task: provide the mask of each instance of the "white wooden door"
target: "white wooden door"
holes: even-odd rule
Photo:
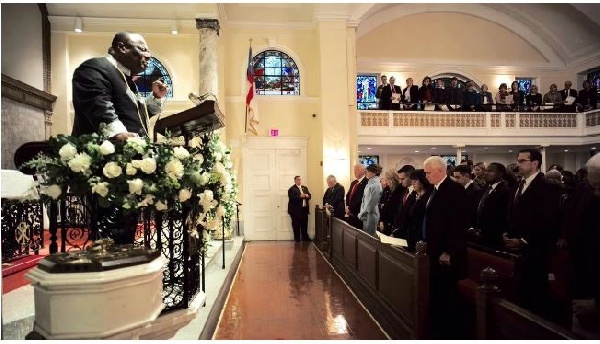
[[[246,240],[293,240],[293,234],[290,217],[287,213],[288,196],[287,191],[294,182],[294,176],[300,175],[305,183],[307,179],[306,174],[306,138],[251,138],[246,142],[243,152],[243,180],[244,232]]]

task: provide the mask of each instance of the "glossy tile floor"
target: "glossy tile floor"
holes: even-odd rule
[[[248,242],[238,272],[215,335],[216,339],[388,339],[384,333],[359,303],[312,243],[276,242]]]

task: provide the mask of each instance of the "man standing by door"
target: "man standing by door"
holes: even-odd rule
[[[294,176],[294,183],[288,190],[288,195],[289,199],[288,206],[288,214],[290,215],[292,222],[292,226],[294,234],[294,239],[296,242],[303,241],[310,241],[307,230],[308,224],[309,206],[309,202],[311,195],[307,187],[302,185],[301,184],[301,176]]]

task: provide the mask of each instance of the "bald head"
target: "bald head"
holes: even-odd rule
[[[590,158],[586,164],[588,175],[588,182],[593,189],[596,196],[600,197],[600,154],[596,154],[591,158]]]
[[[117,61],[130,70],[132,74],[137,74],[143,71],[148,66],[148,62],[151,57],[147,44],[143,36],[139,34],[127,32],[117,32],[114,37],[111,46],[108,51]]]

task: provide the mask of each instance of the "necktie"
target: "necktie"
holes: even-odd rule
[[[354,185],[351,192],[349,202],[353,199],[354,196],[357,189],[359,183],[360,183],[357,179],[357,181]]]
[[[408,187],[405,191],[403,198],[403,202],[401,203],[405,204],[410,193],[409,194],[409,190]]]
[[[426,238],[426,228],[427,212],[425,212],[425,215],[423,220],[422,229],[422,237],[424,241]],[[434,187],[431,194],[428,199],[427,203],[426,204],[426,209],[428,208],[431,201],[434,197],[437,191],[438,190]]]
[[[492,190],[492,186],[490,184],[487,189],[485,193],[483,195],[479,203],[477,212],[478,216],[478,220],[481,215],[482,210],[486,200]]]
[[[520,181],[518,189],[515,196],[515,205],[518,204],[520,198],[522,194],[522,191],[524,187],[525,183],[525,179],[524,179]]]

